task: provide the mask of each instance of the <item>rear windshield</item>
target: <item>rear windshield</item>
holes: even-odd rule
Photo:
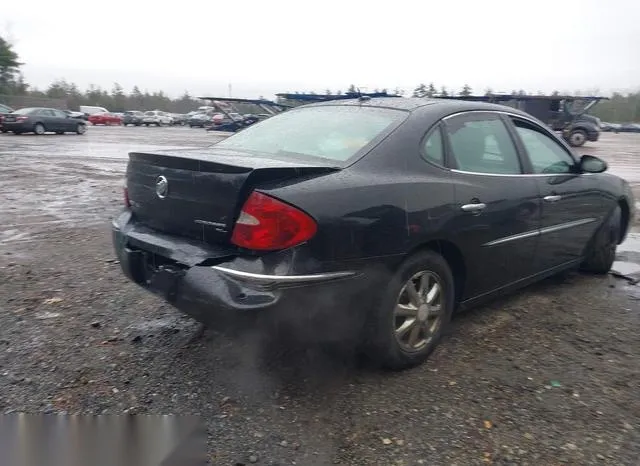
[[[31,114],[31,113],[36,111],[40,109],[37,108],[25,108],[17,110],[11,113],[21,115]]]
[[[218,148],[225,148],[280,155],[288,153],[294,155],[309,156],[344,162],[353,157],[377,139],[385,135],[392,130],[406,117],[407,113],[403,111],[370,107],[348,106],[323,106],[294,109],[274,116],[247,128],[214,145]]]

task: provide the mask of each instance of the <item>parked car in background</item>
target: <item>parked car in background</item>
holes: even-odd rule
[[[634,222],[635,202],[629,183],[607,171],[607,163],[594,156],[577,157],[565,141],[543,122],[516,108],[480,102],[410,98],[359,99],[321,103],[293,109],[255,124],[211,146],[200,149],[133,152],[129,154],[123,212],[112,223],[115,250],[124,273],[138,285],[161,296],[178,309],[210,325],[223,326],[226,318],[247,324],[252,317],[303,343],[313,339],[340,344],[352,341],[373,360],[390,369],[408,368],[424,361],[446,333],[453,313],[565,270],[579,268],[593,274],[608,274],[619,245]]]
[[[207,131],[213,131],[236,132],[259,121],[258,117],[254,115],[249,115],[246,117],[238,113],[232,112],[224,114],[216,114],[212,119],[212,124],[207,127]]]
[[[85,114],[81,112],[66,110],[63,111],[72,118],[81,119],[85,119]]]
[[[172,117],[165,112],[156,110],[152,111],[145,111],[143,118],[143,124],[146,126],[152,125],[159,126],[168,125],[172,125],[173,121]]]
[[[85,119],[89,120],[88,119],[89,116],[96,114],[107,113],[111,113],[106,108],[94,106],[79,106],[79,111],[83,113],[85,115]]]
[[[113,125],[122,125],[122,118],[118,116],[111,113],[98,113],[89,116],[88,121],[95,125],[104,125],[108,126]]]
[[[640,133],[640,124],[636,123],[628,123],[620,125],[620,126],[618,130],[619,132],[623,132]]]
[[[44,134],[47,132],[54,132],[58,134],[62,134],[66,132],[73,132],[81,135],[86,132],[86,122],[72,117],[61,110],[50,108],[24,108],[15,111],[7,115],[4,120],[3,129],[18,134],[32,132],[38,135]]]
[[[187,115],[183,114],[170,114],[173,119],[173,124],[176,125],[185,125],[187,122]]]
[[[3,127],[3,121],[5,116],[13,112],[15,110],[3,104],[0,104],[0,131],[4,132],[8,132]]]
[[[212,116],[205,113],[195,113],[190,116],[187,120],[187,124],[192,128],[197,127],[203,128],[212,124]]]
[[[123,125],[126,126],[130,125],[139,126],[143,124],[144,113],[141,111],[125,111],[123,118]]]

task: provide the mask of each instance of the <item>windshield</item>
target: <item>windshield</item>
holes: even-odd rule
[[[369,107],[347,106],[323,106],[297,109],[274,116],[247,128],[217,143],[215,147],[275,154],[291,153],[316,157],[344,162],[352,157],[379,136],[384,135],[406,117],[406,113],[402,111]]]
[[[148,111],[144,113],[146,114],[144,115],[151,116],[155,116],[155,112],[153,111]]]

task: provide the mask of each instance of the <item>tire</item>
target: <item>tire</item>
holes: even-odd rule
[[[146,125],[144,126],[149,127],[149,124],[147,123],[144,124]]]
[[[33,132],[37,135],[43,135],[46,131],[46,130],[43,124],[41,123],[37,123],[34,125]]]
[[[568,140],[570,146],[575,147],[579,147],[583,146],[586,142],[588,138],[587,137],[587,133],[583,130],[575,130],[570,133]]]
[[[455,305],[455,298],[454,282],[451,270],[446,260],[440,255],[432,251],[421,251],[405,260],[394,275],[378,307],[374,308],[371,318],[369,333],[367,337],[367,353],[373,356],[373,362],[388,370],[401,370],[416,366],[425,361],[437,345],[443,333],[449,325]],[[428,304],[423,304],[411,314],[415,314],[414,323],[421,323],[426,327],[430,327],[428,337],[425,328],[420,328],[415,335],[417,341],[411,342],[412,329],[402,334],[402,328],[414,328],[409,325],[412,317],[401,316],[396,314],[397,303],[403,304],[405,312],[411,305],[407,289],[409,281],[413,282],[419,294],[429,297],[425,290],[434,290],[433,285],[438,284],[440,288],[431,303],[439,302],[439,314],[429,316]],[[428,284],[424,287],[423,280],[425,276]],[[431,310],[435,312],[435,307]]]
[[[621,236],[622,214],[620,206],[616,206],[605,221],[596,232],[586,248],[584,261],[581,265],[581,269],[585,272],[602,275],[609,272],[615,260],[616,249]]]
[[[87,129],[85,124],[78,124],[76,128],[76,133],[79,135],[83,135],[85,134]]]

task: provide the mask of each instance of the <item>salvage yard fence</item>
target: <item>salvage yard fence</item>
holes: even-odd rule
[[[28,107],[44,107],[55,108],[63,110],[68,110],[68,104],[66,99],[55,99],[43,97],[28,96],[0,95],[0,103],[4,104],[12,108],[16,109]]]

